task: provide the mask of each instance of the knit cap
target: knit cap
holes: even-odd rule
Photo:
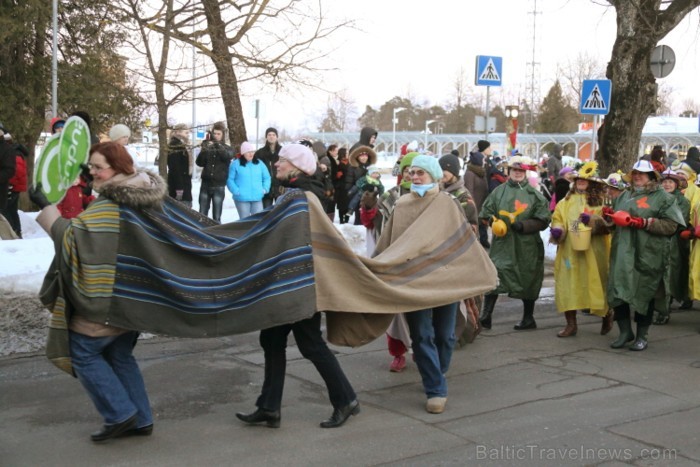
[[[249,152],[255,152],[255,146],[251,143],[246,141],[241,144],[240,154],[245,154]]]
[[[485,140],[479,140],[477,144],[478,151],[481,152],[482,152],[488,148],[492,144],[489,141]]]
[[[312,175],[316,172],[317,166],[317,159],[311,149],[304,145],[296,143],[284,145],[280,151],[279,157],[285,159],[300,170],[308,175]]]
[[[461,168],[458,157],[452,154],[448,154],[443,156],[439,160],[439,164],[443,171],[451,172],[455,177],[459,177]]]
[[[116,124],[110,129],[109,133],[109,137],[111,141],[116,141],[121,138],[127,136],[125,137],[130,137],[131,133],[130,129],[124,124]]]
[[[434,182],[437,182],[441,180],[443,176],[443,171],[440,165],[435,157],[431,156],[423,155],[419,155],[412,160],[411,167],[415,167],[420,168],[424,170],[430,174]]]

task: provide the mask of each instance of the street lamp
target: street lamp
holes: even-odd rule
[[[510,146],[510,150],[515,149],[517,144],[518,117],[519,113],[519,107],[516,105],[507,105],[505,109],[505,115],[507,119],[506,123],[509,142]]]
[[[396,132],[396,125],[398,121],[396,116],[396,114],[407,109],[403,108],[404,107],[393,108],[393,116],[392,123],[393,127],[392,134],[392,151],[396,153],[396,140],[395,136]]]
[[[437,120],[427,120],[425,124],[424,146],[424,151],[427,152],[428,142],[429,125],[433,123],[437,122]]]

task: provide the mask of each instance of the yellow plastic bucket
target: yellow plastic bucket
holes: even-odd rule
[[[573,249],[577,251],[585,251],[590,248],[591,238],[591,228],[580,224],[576,230],[570,230],[569,233]]]

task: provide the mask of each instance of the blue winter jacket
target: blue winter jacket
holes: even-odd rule
[[[230,164],[227,182],[227,187],[232,194],[234,200],[246,202],[261,201],[263,197],[270,189],[271,181],[270,174],[265,164],[260,161],[254,164],[255,159],[246,163],[245,165],[241,165],[240,159],[237,159]]]

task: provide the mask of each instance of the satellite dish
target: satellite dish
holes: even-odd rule
[[[659,45],[652,51],[650,63],[652,73],[655,78],[663,78],[669,75],[675,66],[675,53],[669,46],[663,45]]]

